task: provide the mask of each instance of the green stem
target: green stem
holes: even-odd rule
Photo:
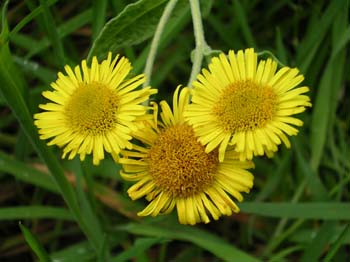
[[[208,47],[205,40],[202,22],[199,1],[197,0],[189,0],[190,4],[194,31],[196,46],[194,52],[193,62],[192,69],[189,81],[188,82],[188,87],[192,87],[192,83],[196,78],[197,76],[200,71],[204,54],[204,50],[208,48]]]
[[[281,67],[285,67],[286,65],[281,62],[273,53],[267,50],[265,50],[260,52],[259,51],[258,56],[260,56],[267,55],[271,57],[272,57],[272,59],[276,61]]]
[[[178,0],[170,0],[166,6],[160,19],[158,24],[151,44],[150,49],[146,63],[145,70],[144,68],[144,73],[146,77],[146,80],[142,87],[146,87],[149,86],[151,79],[152,70],[157,51],[159,44],[161,35],[162,35],[165,26],[176,4]]]

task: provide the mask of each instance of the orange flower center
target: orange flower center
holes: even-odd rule
[[[148,155],[149,159],[149,171],[153,178],[155,183],[160,189],[169,193],[174,197],[185,198],[204,191],[207,187],[211,186],[214,181],[216,172],[218,165],[218,154],[216,150],[208,154],[205,153],[205,149],[197,140],[192,127],[185,124],[181,124],[165,128],[159,135],[155,143],[151,148]]]
[[[218,101],[213,108],[213,112],[224,129],[229,132],[233,132],[250,131],[255,129],[264,127],[274,117],[276,110],[277,96],[271,87],[266,86],[262,86],[250,80],[243,80],[231,84],[225,88]]]
[[[82,84],[75,90],[65,108],[65,114],[67,122],[72,128],[72,129],[81,134],[96,135],[102,134],[114,128],[117,122],[118,98],[113,90],[102,84],[95,82],[86,84]]]

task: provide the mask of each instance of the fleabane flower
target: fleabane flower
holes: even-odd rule
[[[82,161],[88,153],[93,155],[93,164],[97,165],[104,157],[104,151],[110,153],[116,158],[120,150],[126,148],[131,148],[131,131],[138,129],[135,121],[145,118],[147,108],[140,104],[148,99],[150,95],[157,92],[149,87],[139,90],[134,90],[145,81],[144,75],[138,75],[129,79],[125,79],[132,68],[128,58],[116,56],[112,61],[112,54],[109,53],[107,59],[98,64],[96,56],[92,60],[91,68],[87,66],[86,60],[82,61],[81,66],[76,66],[73,70],[69,65],[65,66],[66,74],[59,72],[57,80],[50,85],[54,90],[42,92],[43,96],[52,102],[38,106],[45,111],[34,115],[35,125],[39,128],[40,139],[51,139],[47,145],[57,145],[64,148],[62,158],[68,155],[69,160],[79,154]]]
[[[209,70],[203,69],[193,84],[192,102],[184,113],[186,119],[192,126],[201,143],[206,146],[205,152],[209,153],[219,147],[219,160],[224,161],[225,152],[228,145],[233,146],[235,151],[239,153],[241,160],[250,159],[258,155],[271,155],[278,150],[278,146],[283,142],[289,149],[290,142],[287,136],[297,135],[298,130],[295,126],[302,126],[303,122],[292,116],[304,111],[306,107],[311,106],[309,97],[303,94],[309,91],[307,86],[296,87],[305,79],[296,68],[283,67],[277,71],[277,63],[270,59],[257,61],[257,55],[252,48],[244,51],[240,50],[236,55],[233,50],[229,52],[228,57],[222,54],[214,58],[209,65]]]
[[[173,97],[173,109],[164,101],[160,102],[161,114],[161,120],[157,122],[157,108],[155,104],[155,117],[148,125],[132,134],[139,141],[138,145],[133,145],[133,150],[122,150],[119,161],[124,168],[120,173],[124,179],[136,182],[126,191],[133,200],[145,197],[149,202],[145,209],[138,213],[139,216],[155,216],[169,213],[176,207],[179,223],[193,225],[200,222],[208,223],[211,217],[216,220],[223,215],[229,215],[240,211],[234,200],[243,201],[242,192],[249,192],[253,185],[253,175],[245,169],[253,168],[253,163],[249,161],[239,161],[237,153],[231,150],[227,150],[224,162],[219,162],[217,149],[206,154],[204,146],[199,143],[192,127],[184,121],[183,112],[188,104],[189,96],[189,89],[183,88],[180,93],[178,86]]]

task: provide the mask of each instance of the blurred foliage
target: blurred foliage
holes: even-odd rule
[[[292,139],[292,150],[281,149],[273,159],[256,159],[254,188],[241,205],[241,213],[209,224],[190,227],[178,225],[175,214],[163,217],[139,219],[135,214],[145,204],[141,201],[133,202],[125,195],[129,184],[120,179],[118,166],[108,157],[99,167],[93,167],[89,158],[82,165],[77,161],[59,160],[60,150],[54,147],[48,148],[38,138],[30,116],[38,110],[37,104],[44,102],[41,95],[65,64],[75,65],[98,49],[102,58],[107,44],[115,39],[113,50],[127,56],[132,62],[135,74],[143,71],[157,22],[167,1],[130,1],[118,0],[84,1],[32,0],[9,1],[7,11],[2,7],[0,46],[0,185],[0,261],[32,261],[38,259],[34,254],[44,257],[49,256],[54,261],[168,261],[291,261],[345,261],[349,259],[350,232],[349,227],[350,215],[349,192],[350,170],[349,58],[350,25],[348,0],[332,1],[319,0],[315,1],[266,0],[201,1],[206,42],[214,50],[229,51],[254,47],[258,52],[267,50],[273,53],[283,64],[299,68],[305,77],[304,84],[310,87],[313,108],[301,115],[305,123],[298,136]],[[156,100],[169,99],[178,84],[186,85],[191,71],[191,52],[195,45],[189,5],[181,0],[161,38],[150,84],[159,89]],[[202,66],[207,65],[213,53],[209,52]]]

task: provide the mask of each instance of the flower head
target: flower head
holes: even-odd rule
[[[76,66],[73,71],[69,65],[65,66],[66,75],[60,72],[56,81],[51,83],[52,91],[44,91],[43,96],[52,101],[38,106],[45,111],[34,115],[36,125],[39,129],[40,139],[52,139],[47,145],[57,145],[64,148],[62,157],[74,158],[76,154],[80,154],[80,159],[84,160],[86,155],[93,154],[93,163],[98,164],[104,157],[104,150],[114,156],[118,155],[121,149],[131,148],[131,131],[136,129],[135,120],[144,116],[146,112],[146,107],[140,104],[148,99],[151,94],[156,93],[154,89],[147,88],[140,90],[134,90],[145,81],[144,75],[139,75],[127,80],[126,78],[132,68],[127,58],[116,56],[113,60],[110,52],[107,58],[99,64],[95,56],[92,60],[91,69],[87,65],[86,59],[82,61],[81,66]]]
[[[201,143],[206,146],[206,153],[212,152],[219,146],[219,160],[223,161],[227,146],[232,145],[235,151],[240,153],[240,160],[251,159],[255,155],[269,155],[278,150],[278,145],[282,142],[289,148],[290,143],[287,136],[296,135],[299,131],[293,126],[301,126],[304,122],[291,116],[301,112],[311,105],[309,97],[301,94],[308,92],[309,88],[305,86],[296,88],[304,79],[297,69],[285,67],[277,70],[277,63],[269,59],[260,61],[257,65],[257,55],[252,48],[236,53],[230,51],[227,58],[223,53],[218,57],[213,58],[208,70],[204,69],[193,84],[192,102],[184,113],[186,119],[192,126]]]
[[[242,192],[249,192],[253,184],[253,175],[245,169],[254,167],[251,161],[239,161],[237,153],[231,150],[227,150],[225,161],[219,162],[217,149],[206,154],[204,146],[199,143],[192,127],[184,121],[183,113],[189,99],[189,90],[185,87],[180,93],[177,87],[173,100],[173,111],[165,101],[160,102],[161,112],[161,121],[157,122],[157,108],[155,104],[155,116],[152,122],[133,134],[143,145],[133,145],[133,150],[121,150],[122,157],[118,160],[123,166],[122,177],[127,180],[136,182],[128,190],[129,196],[133,199],[144,197],[150,202],[146,208],[137,214],[143,216],[165,214],[170,212],[176,207],[180,224],[195,224],[199,222],[209,223],[209,214],[216,220],[222,215],[230,215],[234,212],[239,212],[239,208],[232,199],[231,196],[239,201],[243,200]]]

